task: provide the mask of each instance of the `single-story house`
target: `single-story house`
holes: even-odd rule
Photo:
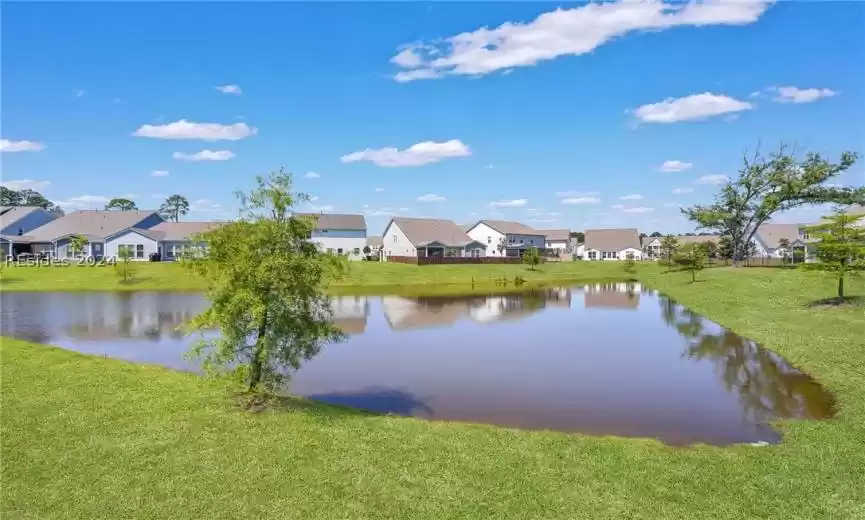
[[[470,238],[460,227],[451,220],[426,218],[395,217],[390,220],[383,235],[383,247],[385,258],[393,256],[412,257],[481,257],[485,256],[487,244]]]
[[[767,223],[761,225],[757,230],[754,236],[754,241],[756,252],[756,256],[761,257],[783,258],[785,255],[789,255],[792,251],[785,251],[781,246],[781,241],[786,239],[791,248],[802,248],[806,246],[805,233],[802,229],[804,225],[798,224],[781,224]]]
[[[473,240],[485,244],[486,256],[498,256],[519,257],[524,250],[534,247],[542,251],[545,247],[546,238],[543,233],[518,222],[495,220],[481,220],[469,226],[466,234]]]
[[[560,253],[564,253],[570,250],[570,229],[551,229],[549,230],[539,230],[545,237],[545,248],[555,250]]]
[[[319,245],[321,249],[331,253],[347,256],[351,260],[362,260],[364,256],[363,250],[367,243],[367,228],[364,215],[354,214],[322,214],[299,213],[294,216],[309,217],[315,219],[315,227],[311,235],[311,240]]]
[[[663,236],[660,237],[642,237],[642,245],[645,258],[659,258],[661,255],[661,244],[664,238]],[[674,235],[679,246],[692,243],[701,244],[709,242],[713,243],[717,245],[720,240],[720,235],[705,234],[701,235]]]
[[[37,206],[0,206],[0,250],[4,258],[11,254],[19,254],[29,249],[29,240],[21,237],[38,228],[58,218],[56,214]],[[19,247],[12,247],[17,243]]]
[[[585,231],[585,244],[583,258],[589,260],[624,260],[630,257],[636,260],[642,260],[643,254],[638,229],[632,228],[630,229],[591,229]]]

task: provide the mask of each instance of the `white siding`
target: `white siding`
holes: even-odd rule
[[[417,251],[413,245],[402,231],[393,221],[389,225],[383,237],[383,249],[385,257],[392,256],[400,256],[417,257]]]
[[[331,250],[335,254],[339,253],[340,248],[342,250],[342,254],[347,256],[350,260],[361,260],[363,257],[363,250],[366,245],[366,237],[314,237],[310,240],[316,243],[325,251]],[[353,252],[356,248],[358,253]]]
[[[620,261],[626,260],[629,253],[633,254],[633,260],[642,260],[643,253],[639,249],[629,248],[616,252],[618,253],[617,258],[603,258],[603,254],[601,251],[593,249],[586,249],[583,255],[584,259],[588,260],[591,253],[593,252],[597,255],[593,260]]]
[[[106,258],[114,258],[119,259],[118,250],[118,245],[124,244],[137,245],[143,245],[143,257],[136,257],[135,260],[141,260],[145,261],[149,260],[149,255],[158,252],[158,246],[157,242],[151,239],[133,231],[128,231],[115,236],[105,242],[104,254]]]
[[[502,234],[483,223],[480,223],[466,233],[472,239],[486,245],[485,256],[504,256],[505,252],[503,251],[499,254],[498,243],[506,236]]]
[[[552,240],[546,242],[546,249],[567,250],[568,248],[568,240]]]

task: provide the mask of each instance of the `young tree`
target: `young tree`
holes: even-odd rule
[[[782,256],[782,264],[789,257],[792,251],[791,245],[789,239],[785,238],[781,238],[779,241],[778,249]]]
[[[89,242],[87,238],[81,235],[73,235],[70,239],[69,247],[75,257],[79,256],[85,249]]]
[[[124,247],[119,247],[117,256],[119,261],[115,263],[115,272],[121,279],[123,283],[127,283],[134,276],[136,268],[135,262],[133,261],[134,255],[131,249]]]
[[[672,259],[679,247],[678,241],[674,235],[668,235],[661,239],[660,251],[662,263],[671,264]]]
[[[190,259],[184,264],[207,280],[210,308],[190,323],[192,329],[219,328],[220,338],[203,340],[191,350],[190,355],[203,357],[208,371],[231,373],[245,383],[250,391],[278,388],[285,377],[285,368],[298,369],[302,361],[315,355],[325,343],[342,339],[343,333],[332,324],[332,313],[329,300],[324,291],[328,279],[340,275],[346,267],[345,257],[323,253],[309,238],[314,226],[314,218],[292,215],[296,203],[309,200],[308,196],[291,192],[291,176],[282,170],[265,177],[256,177],[256,187],[248,193],[237,192],[243,211],[240,218],[204,233],[193,240],[207,244],[207,254]]]
[[[164,218],[178,222],[180,217],[189,213],[189,203],[187,199],[181,195],[175,194],[167,198],[161,206],[159,210],[160,215]]]
[[[529,265],[531,270],[534,270],[536,266],[541,262],[541,256],[539,251],[537,247],[532,247],[523,251],[522,260],[523,263]]]
[[[833,203],[850,204],[865,200],[865,188],[838,188],[827,183],[854,165],[858,157],[855,153],[843,152],[838,163],[833,163],[816,153],[808,153],[802,160],[782,144],[778,151],[767,157],[761,155],[759,151],[750,159],[746,157],[737,179],[729,181],[722,186],[713,204],[692,206],[681,211],[702,229],[711,230],[730,237],[732,243],[734,264],[745,258],[748,246],[760,225],[767,221],[776,213],[807,204]]]
[[[624,264],[624,270],[629,274],[634,274],[636,271],[636,266],[633,252],[628,252]]]
[[[701,245],[704,248],[707,254],[708,258],[716,258],[718,254],[718,244],[710,240],[708,240],[699,245]]]
[[[850,215],[839,209],[833,216],[825,217],[822,223],[806,228],[811,237],[816,238],[815,253],[818,262],[802,264],[806,268],[834,273],[838,277],[837,296],[841,302],[844,298],[844,283],[846,274],[856,275],[865,270],[865,226],[862,221],[865,215]]]
[[[733,257],[733,249],[732,240],[726,236],[722,236],[719,240],[716,253],[717,257],[724,260],[731,260]]]
[[[496,247],[500,255],[504,255],[507,245],[506,238],[502,237],[499,241]]]
[[[673,256],[673,263],[681,270],[690,271],[692,275],[692,282],[696,282],[696,273],[706,267],[707,255],[705,248],[700,244],[691,243],[683,245]]]
[[[137,207],[133,201],[129,199],[123,198],[112,198],[105,206],[105,210],[113,210],[128,211],[137,210]]]

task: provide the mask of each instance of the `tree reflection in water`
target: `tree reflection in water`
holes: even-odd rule
[[[716,372],[728,391],[737,393],[744,408],[745,419],[755,422],[764,422],[773,418],[797,418],[818,419],[831,417],[835,410],[835,398],[807,374],[789,365],[783,358],[771,351],[760,347],[755,343],[725,329],[716,335],[706,331],[706,320],[668,298],[659,296],[663,320],[678,331],[689,342],[683,356],[696,360],[708,360],[714,364]]]

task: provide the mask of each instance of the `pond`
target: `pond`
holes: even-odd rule
[[[328,345],[292,376],[291,392],[313,399],[375,411],[442,420],[467,421],[527,429],[545,429],[593,434],[656,438],[668,444],[778,442],[781,436],[766,423],[775,418],[821,419],[833,415],[834,397],[806,374],[790,366],[782,357],[697,315],[668,298],[634,284],[617,283],[530,291],[513,294],[464,297],[334,297],[335,322],[350,336],[346,342]],[[183,355],[195,338],[177,333],[177,327],[207,306],[202,295],[184,293],[3,293],[0,301],[2,334],[73,350],[185,370],[199,369]]]

